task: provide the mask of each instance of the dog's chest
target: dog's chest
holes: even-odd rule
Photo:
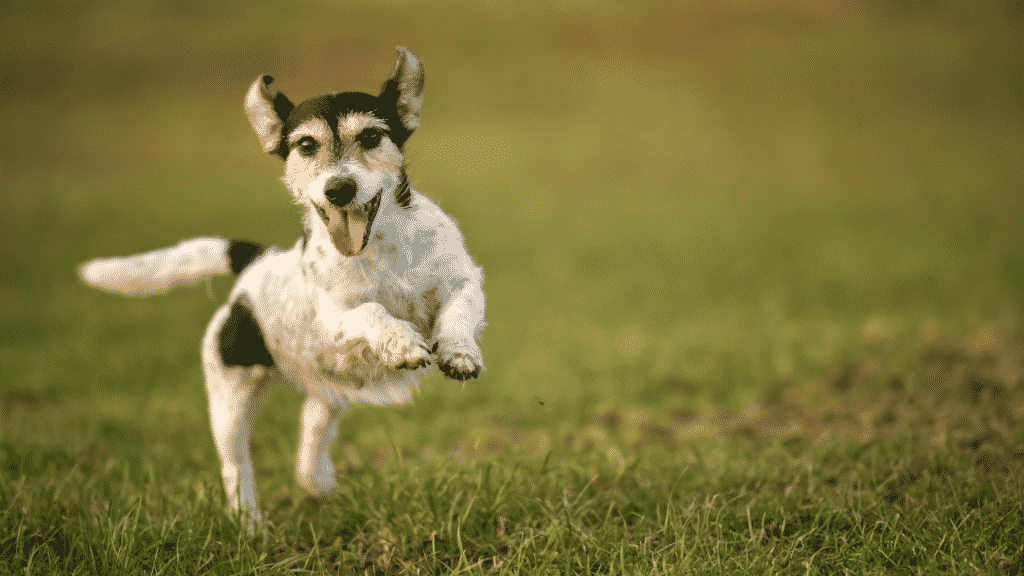
[[[332,379],[363,381],[366,375],[337,373],[335,365],[323,358],[330,358],[337,347],[337,329],[329,320],[332,308],[347,310],[368,302],[376,302],[384,306],[393,317],[412,322],[429,340],[440,305],[436,281],[415,268],[397,270],[393,260],[385,258],[354,258],[332,266],[323,265],[319,259],[307,260],[301,250],[292,249],[261,262],[260,270],[253,270],[253,275],[259,277],[258,285],[246,290],[268,346],[282,370],[297,379],[326,375]],[[352,369],[359,369],[360,363],[355,363]]]
[[[302,260],[308,275],[306,280],[324,290],[331,303],[343,309],[351,309],[368,302],[376,302],[384,306],[392,316],[412,322],[425,335],[429,335],[439,306],[436,296],[438,279],[425,272],[426,266],[415,267],[416,262],[410,262],[406,254],[401,253],[397,246],[383,239],[382,234],[364,250],[361,256],[334,261],[320,257],[316,252],[310,252]],[[314,245],[311,250],[317,250],[322,247]]]

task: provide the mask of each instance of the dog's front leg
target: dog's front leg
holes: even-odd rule
[[[434,338],[436,342],[436,356],[440,370],[449,378],[459,381],[477,377],[484,368],[481,351],[476,341],[484,326],[484,297],[480,278],[467,280],[459,289],[454,292],[442,308],[435,324]]]
[[[430,363],[430,352],[423,337],[412,323],[394,317],[378,302],[368,302],[344,311],[323,294],[319,302],[319,312],[339,349],[338,367],[344,366],[349,355],[357,354],[361,347],[368,346],[384,365],[394,368],[416,369]]]

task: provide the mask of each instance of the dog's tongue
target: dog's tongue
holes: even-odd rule
[[[360,209],[340,210],[336,222],[332,222],[334,230],[332,234],[334,242],[339,251],[348,256],[356,255],[363,248],[368,222],[368,213]]]

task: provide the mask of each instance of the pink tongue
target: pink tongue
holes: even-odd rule
[[[335,244],[339,251],[348,256],[356,255],[361,249],[363,245],[368,222],[368,214],[362,210],[344,210],[336,217],[332,215],[330,225],[333,230],[332,235]]]

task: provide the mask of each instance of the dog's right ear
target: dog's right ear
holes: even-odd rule
[[[282,130],[286,119],[294,106],[285,95],[269,87],[273,80],[272,76],[264,75],[259,78],[253,83],[246,96],[245,107],[250,122],[256,132],[263,150],[268,153],[275,154],[283,158],[286,154],[282,139]]]
[[[396,47],[397,61],[391,77],[383,84],[379,97],[394,104],[399,120],[402,125],[402,131],[392,126],[392,138],[398,146],[402,146],[406,139],[419,127],[425,78],[423,63],[415,54],[403,47]]]

